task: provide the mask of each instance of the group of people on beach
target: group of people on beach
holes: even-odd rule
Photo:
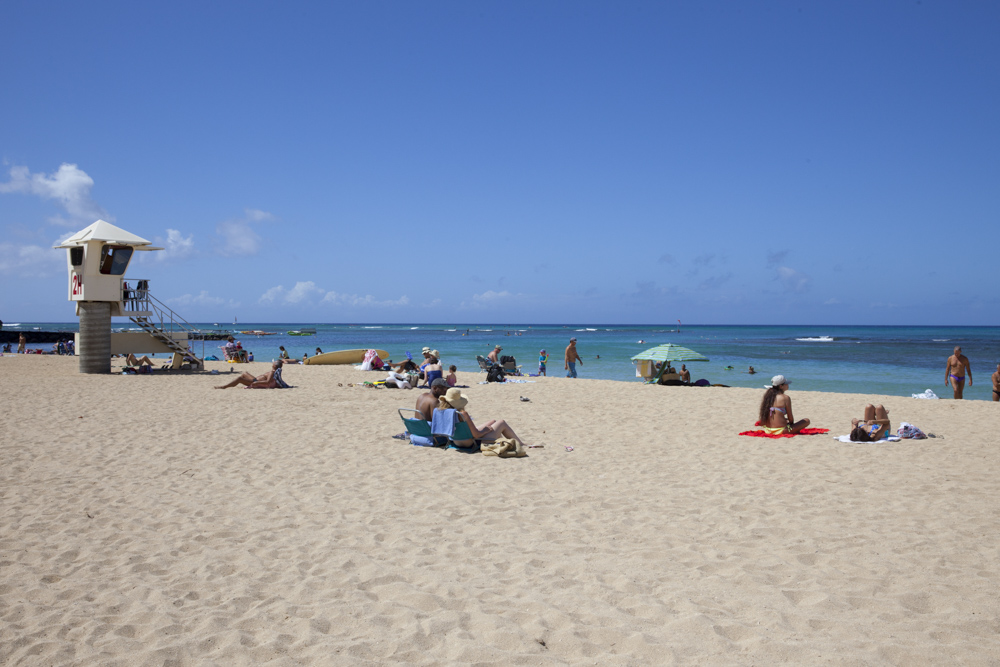
[[[767,388],[760,405],[758,415],[758,426],[766,433],[772,435],[793,434],[798,433],[810,425],[810,421],[807,417],[796,421],[793,414],[791,398],[787,394],[790,382],[784,375],[777,375],[772,378],[771,385]],[[887,410],[881,405],[865,405],[863,418],[852,419],[851,442],[874,442],[880,440],[890,433],[891,427]]]
[[[428,422],[433,422],[435,411],[455,409],[457,421],[468,424],[472,439],[453,441],[443,437],[436,437],[436,444],[443,445],[451,444],[460,449],[471,449],[484,442],[493,442],[501,438],[514,439],[522,448],[527,446],[504,419],[491,419],[477,426],[466,408],[469,402],[469,398],[456,387],[450,387],[445,379],[437,378],[431,382],[430,391],[420,395],[416,402],[415,410]]]

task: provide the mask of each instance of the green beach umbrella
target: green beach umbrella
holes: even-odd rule
[[[632,361],[641,360],[677,362],[687,362],[698,361],[709,362],[708,358],[688,348],[673,344],[663,344],[644,351],[632,357]]]

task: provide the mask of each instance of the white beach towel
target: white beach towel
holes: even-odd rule
[[[897,442],[902,439],[897,436],[887,436],[877,441],[863,442],[856,442],[851,440],[849,435],[844,435],[835,437],[834,439],[844,443],[863,444],[880,444],[892,442]]]
[[[919,399],[938,399],[939,397],[929,388],[924,391],[926,392],[912,394],[912,398]]]

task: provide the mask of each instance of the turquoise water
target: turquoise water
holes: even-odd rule
[[[975,384],[964,393],[967,399],[992,400],[990,377],[1000,359],[1000,327],[793,326],[744,326],[684,325],[679,332],[668,326],[594,325],[314,324],[300,323],[272,324],[241,323],[237,328],[281,332],[274,336],[235,335],[261,361],[277,357],[279,345],[284,345],[291,355],[313,354],[317,346],[326,351],[357,348],[385,348],[396,362],[409,350],[416,358],[424,345],[440,350],[445,366],[454,364],[462,371],[478,371],[475,355],[485,355],[498,343],[528,371],[536,372],[539,349],[549,351],[549,375],[563,376],[563,353],[570,337],[578,337],[578,351],[584,362],[578,369],[579,377],[639,382],[629,357],[660,343],[675,343],[698,351],[711,360],[689,364],[693,379],[706,378],[711,382],[743,387],[763,387],[775,373],[791,378],[794,389],[907,396],[930,388],[942,398],[952,396],[944,384],[945,360],[959,344],[971,362]],[[22,323],[20,328],[76,330],[76,323]],[[314,326],[318,334],[307,337],[288,337],[287,331]],[[205,354],[218,353],[219,342],[204,341]],[[230,330],[235,328],[201,324],[204,330]],[[200,355],[203,342],[194,341],[193,347]],[[745,372],[751,364],[759,373],[752,376]],[[115,320],[115,327],[130,324]]]

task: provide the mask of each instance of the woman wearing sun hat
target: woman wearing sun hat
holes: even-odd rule
[[[523,447],[528,447],[514,432],[504,420],[491,420],[485,423],[481,427],[477,427],[469,414],[465,409],[469,399],[457,388],[451,388],[440,399],[436,409],[440,410],[453,409],[457,411],[459,421],[467,423],[475,440],[455,441],[455,446],[463,448],[471,448],[476,444],[476,440],[492,442],[502,437],[514,439]]]
[[[770,434],[777,434],[796,433],[809,425],[810,419],[804,419],[794,422],[790,397],[785,393],[788,389],[790,381],[782,375],[775,375],[768,386],[759,409],[759,425],[766,432]]]

